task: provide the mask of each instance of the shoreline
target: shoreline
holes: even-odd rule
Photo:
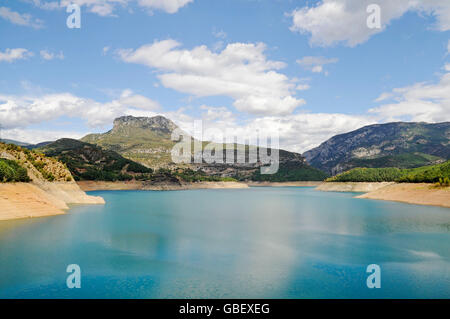
[[[81,190],[75,182],[41,182],[37,183],[0,183],[0,221],[6,220],[30,218],[45,217],[65,214],[68,209],[70,204],[105,204],[104,199],[100,197],[87,195],[84,191]]]
[[[366,193],[371,192],[396,183],[391,182],[322,182],[316,189],[316,190],[328,192],[351,192]]]
[[[246,182],[247,185],[251,187],[317,187],[324,183],[323,182],[317,181],[299,181],[295,182]]]
[[[318,191],[338,192],[358,192],[365,193],[355,196],[355,198],[378,200],[391,201],[419,205],[434,206],[450,208],[450,187],[437,187],[433,184],[423,183],[405,183],[383,182],[372,183],[358,182],[325,182],[316,188]]]
[[[252,187],[316,187],[322,184],[323,182],[310,181],[300,182],[220,182],[201,182],[178,184],[162,183],[164,184],[150,184],[146,182],[140,181],[115,182],[95,181],[78,181],[77,184],[83,191],[95,191],[118,190],[151,190],[156,191],[179,190],[202,189],[242,189]]]
[[[357,198],[391,201],[420,205],[434,206],[450,208],[450,187],[438,187],[433,184],[419,183],[394,183],[396,184],[389,185],[356,197]]]
[[[208,182],[186,183],[181,184],[169,183],[150,184],[147,182],[142,181],[120,182],[89,181],[79,181],[77,183],[81,190],[85,191],[97,191],[120,190],[138,190],[161,191],[192,190],[190,189],[243,189],[248,187],[247,183],[235,182]]]
[[[60,182],[20,183],[0,183],[0,221],[6,220],[52,216],[65,214],[69,204],[105,204],[103,197],[87,195],[86,191],[107,190],[141,190],[168,191],[202,189],[246,189],[250,187],[315,187],[317,191],[338,192],[353,192],[364,193],[355,196],[355,198],[391,201],[420,205],[435,206],[450,208],[450,187],[438,187],[433,184],[417,183],[394,183],[390,182],[372,183],[342,182],[252,182],[245,183],[241,182],[205,182],[178,184],[163,183],[153,184],[138,181],[126,182],[107,182],[85,181],[81,182]]]
[[[83,181],[77,183],[83,191],[112,190],[142,190],[165,191],[200,189],[243,189],[251,187],[315,187],[316,190],[330,192],[348,192],[363,193],[354,197],[356,198],[373,199],[399,202],[411,204],[422,205],[445,207],[450,208],[450,187],[442,188],[437,188],[432,184],[399,183],[389,182],[373,182],[369,183],[359,182],[317,182],[313,181],[295,182],[209,182],[187,183],[182,185],[170,184],[165,184],[153,185],[143,182],[134,181],[132,182],[109,182]]]

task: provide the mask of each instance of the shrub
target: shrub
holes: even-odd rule
[[[30,182],[30,179],[27,173],[27,170],[18,164],[18,162],[10,160],[4,159],[0,159],[0,182]]]
[[[441,185],[448,185],[450,178],[450,161],[440,164],[410,169],[386,168],[356,168],[327,179],[328,182],[397,182],[420,183],[438,183]]]

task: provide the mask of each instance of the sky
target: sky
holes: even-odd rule
[[[203,128],[211,127],[243,136],[258,130],[279,135],[281,148],[292,151],[303,152],[317,146],[328,138],[371,124],[398,121],[450,122],[450,0],[323,0],[319,1],[281,0],[1,0],[0,8],[0,137],[35,143],[64,137],[79,138],[91,132],[104,132],[111,129],[114,118],[125,115],[144,116],[164,115],[190,133],[195,120],[203,120]],[[67,22],[73,11],[66,12],[70,3],[80,6],[80,28],[69,28]],[[214,139],[213,135],[202,139]]]

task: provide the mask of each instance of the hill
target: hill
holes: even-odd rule
[[[44,154],[21,147],[14,144],[10,144],[0,143],[0,157],[2,160],[5,171],[16,171],[15,175],[19,174],[23,175],[22,169],[25,169],[30,180],[35,182],[44,181],[52,182],[65,181],[72,181],[72,175],[65,165],[57,160],[46,156]],[[26,178],[21,178],[21,181],[26,181]]]
[[[105,149],[117,152],[124,157],[142,164],[155,170],[162,169],[168,169],[173,171],[184,170],[191,170],[201,173],[197,176],[202,179],[205,175],[220,178],[231,178],[241,180],[267,180],[276,181],[309,180],[323,180],[327,175],[309,166],[301,154],[279,150],[279,163],[280,167],[279,172],[269,177],[258,173],[263,163],[258,159],[257,163],[237,163],[217,164],[219,163],[208,164],[204,162],[195,164],[177,164],[172,162],[171,151],[176,142],[171,140],[172,132],[178,128],[172,121],[161,116],[157,116],[149,118],[143,117],[124,116],[114,120],[114,127],[109,131],[102,134],[91,134],[80,139],[84,142],[95,144]],[[246,157],[248,161],[248,146],[233,144],[236,159],[237,147],[246,147]],[[206,147],[209,142],[203,141],[201,146]],[[226,154],[224,150],[224,160]]]
[[[438,183],[448,185],[450,178],[450,161],[445,162],[445,163],[409,169],[389,168],[355,168],[325,180],[328,182],[397,182],[420,183]]]
[[[12,144],[24,147],[32,144],[27,143],[14,140],[8,139],[0,139],[0,142],[6,144]]]
[[[71,173],[64,164],[53,158],[48,157],[38,152],[34,151],[12,144],[0,143],[0,220],[4,220],[22,218],[39,217],[64,214],[64,210],[69,209],[68,204],[104,204],[104,200],[99,197],[88,196],[83,192],[73,180]]]
[[[161,168],[155,171],[152,169],[125,158],[116,152],[109,150],[105,150],[99,146],[72,139],[64,138],[35,150],[57,159],[65,164],[77,181],[129,181],[133,180],[144,181],[154,184],[179,184],[185,182],[212,181],[226,181],[226,179],[221,177],[209,176],[201,170],[195,171],[188,168],[179,168],[172,170]]]
[[[380,168],[385,167],[411,168],[444,162],[450,158],[450,122],[432,124],[422,123],[409,123],[398,122],[384,124],[370,125],[351,132],[334,136],[317,147],[303,154],[310,165],[334,175],[356,167]]]
[[[35,149],[51,157],[54,157],[65,164],[74,176],[76,180],[100,180],[105,181],[130,180],[136,177],[140,177],[144,174],[151,174],[152,170],[142,165],[125,158],[113,151],[105,150],[98,146],[72,139],[65,138],[46,145],[40,148]]]

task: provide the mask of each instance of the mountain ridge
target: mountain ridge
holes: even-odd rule
[[[334,136],[321,144],[317,147],[303,153],[307,161],[313,166],[334,175],[356,167],[390,167],[409,168],[442,162],[450,158],[450,122],[435,123],[415,122],[392,122],[390,123],[368,125],[353,131]]]

